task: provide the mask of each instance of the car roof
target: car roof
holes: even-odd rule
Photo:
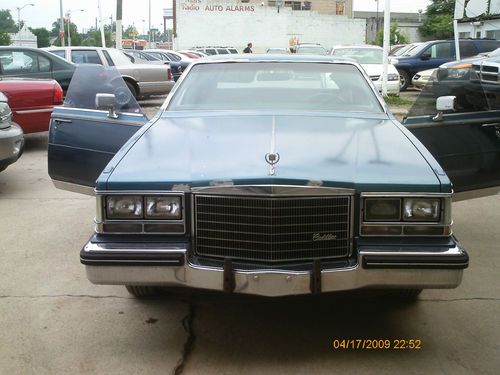
[[[291,54],[287,55],[279,54],[234,54],[232,55],[214,55],[203,58],[202,61],[241,62],[327,62],[331,63],[338,62],[352,62],[352,60],[328,55],[310,55],[306,54],[302,55]]]
[[[333,49],[341,49],[345,48],[345,49],[349,48],[364,49],[378,49],[383,50],[383,48],[379,46],[373,45],[337,45],[332,48]]]

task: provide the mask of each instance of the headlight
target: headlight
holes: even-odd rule
[[[388,221],[399,221],[401,217],[401,199],[366,199],[365,202],[365,221],[379,221],[383,222]]]
[[[168,219],[179,220],[182,218],[182,214],[181,197],[177,196],[151,196],[145,198],[146,214],[146,218],[151,219]]]
[[[143,217],[143,201],[141,196],[108,196],[106,200],[106,211],[108,219],[139,219]]]
[[[2,122],[6,122],[10,121],[12,117],[12,113],[8,103],[4,102],[0,102],[0,119]],[[1,128],[3,126],[1,125],[0,125]]]
[[[389,58],[389,62],[394,65],[397,65],[399,62],[399,60],[395,58]]]
[[[418,198],[405,198],[403,204],[403,221],[414,221],[435,222],[439,221],[440,217],[440,199]]]
[[[455,79],[459,79],[463,78],[469,73],[470,69],[468,68],[449,68],[448,71],[448,78]]]
[[[388,81],[399,81],[399,74],[388,74]]]

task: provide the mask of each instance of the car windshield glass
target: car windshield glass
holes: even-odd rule
[[[96,94],[100,93],[107,94],[113,94],[115,97],[114,107],[117,112],[138,113],[142,113],[139,105],[130,91],[127,86],[121,75],[115,67],[106,67],[101,65],[87,64],[78,65],[72,78],[64,102],[64,107],[71,108],[98,109],[96,103]]]
[[[489,57],[500,56],[500,48],[498,48],[492,51],[487,54]]]
[[[343,57],[350,58],[361,64],[382,64],[383,58],[383,50],[376,48],[341,48],[333,50],[333,55]]]
[[[319,46],[301,46],[296,48],[298,49],[296,50],[298,54],[311,54],[324,55],[326,54],[326,50],[323,47]]]
[[[428,44],[424,43],[425,44],[419,44],[408,50],[403,54],[401,55],[404,56],[414,56],[418,54],[424,50],[428,47]]]
[[[121,51],[111,48],[106,50],[116,66],[125,65],[129,65],[133,64],[129,58]]]
[[[358,68],[350,64],[287,62],[242,62],[240,63],[221,63],[199,64],[194,66],[176,91],[168,108],[170,110],[284,110],[362,112],[382,113],[383,110],[376,96]]]

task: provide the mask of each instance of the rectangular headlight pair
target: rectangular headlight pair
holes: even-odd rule
[[[439,222],[441,217],[441,198],[435,198],[417,197],[419,198],[366,198],[364,202],[364,221],[371,222]]]
[[[106,197],[105,203],[106,207],[106,216],[108,219],[127,220],[145,219],[158,220],[182,220],[182,197],[174,195],[155,195],[151,196],[129,195],[112,195]]]

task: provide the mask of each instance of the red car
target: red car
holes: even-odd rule
[[[25,134],[28,133],[47,131],[49,127],[51,114],[54,106],[63,105],[63,91],[60,85],[54,80],[44,79],[40,80],[36,79],[26,79],[8,78],[6,79],[0,79],[0,92],[3,92],[8,99],[8,102],[13,114],[12,120],[21,126]]]

